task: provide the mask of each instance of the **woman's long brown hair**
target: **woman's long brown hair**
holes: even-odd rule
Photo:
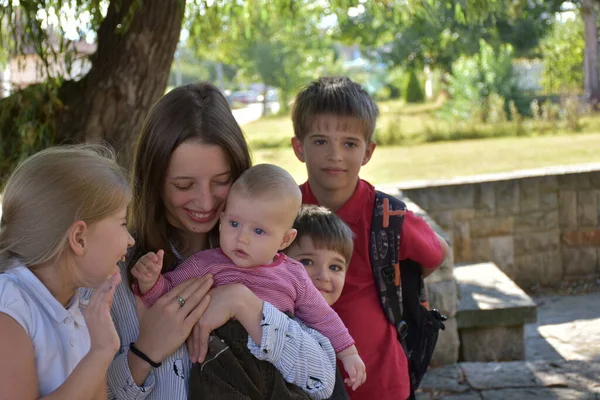
[[[163,273],[173,270],[176,258],[169,243],[173,243],[176,247],[183,245],[181,233],[168,223],[161,193],[171,155],[180,144],[189,140],[196,140],[204,144],[217,145],[223,149],[231,168],[232,180],[236,180],[252,164],[247,144],[240,127],[236,121],[225,98],[218,88],[209,83],[204,82],[197,84],[190,84],[173,89],[154,105],[144,123],[136,150],[132,180],[133,198],[131,209],[130,228],[136,239],[136,250],[128,265],[130,270],[139,257],[149,251],[165,250]],[[210,233],[214,240],[218,229],[216,225]]]

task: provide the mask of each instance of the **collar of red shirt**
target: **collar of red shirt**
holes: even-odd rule
[[[373,186],[366,181],[359,179],[357,186],[353,194],[346,202],[336,213],[341,219],[350,224],[354,224],[358,222],[363,214],[362,211],[367,207],[372,207],[370,200],[372,200],[375,190]],[[301,189],[303,196],[303,203],[308,204],[319,204],[311,189],[308,181],[301,185]]]

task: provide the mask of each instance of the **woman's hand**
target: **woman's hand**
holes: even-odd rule
[[[99,354],[106,353],[107,359],[112,360],[119,348],[120,340],[110,313],[115,289],[121,280],[121,276],[119,272],[115,272],[99,287],[94,291],[88,304],[83,313],[90,336],[90,351]]]
[[[136,347],[150,358],[153,362],[161,362],[183,344],[196,323],[206,311],[212,296],[208,293],[213,283],[212,276],[208,275],[201,278],[189,280],[180,284],[164,295],[151,308],[145,308],[142,301],[136,297],[138,309],[140,334],[136,343]],[[181,307],[178,301],[178,297],[185,299],[185,304]]]
[[[240,284],[223,285],[210,291],[211,301],[206,311],[193,328],[192,333],[187,342],[188,348],[192,362],[202,362],[206,356],[208,349],[208,343],[211,332],[215,329],[219,328],[232,318],[236,318],[244,327],[248,332],[251,337],[259,342],[262,335],[262,330],[260,323],[262,314],[263,302],[252,292],[246,287]]]

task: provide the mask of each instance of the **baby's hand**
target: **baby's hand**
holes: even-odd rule
[[[137,261],[132,270],[132,274],[137,280],[138,287],[141,294],[147,293],[155,284],[158,279],[162,269],[164,252],[163,250],[159,250],[157,253],[149,252],[143,256]]]
[[[351,354],[340,357],[345,370],[349,377],[344,380],[347,385],[352,387],[352,390],[355,390],[365,382],[367,377],[365,364],[358,354]]]

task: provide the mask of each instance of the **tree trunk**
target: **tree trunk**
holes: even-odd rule
[[[582,11],[584,22],[585,51],[584,54],[584,90],[587,98],[596,108],[600,100],[600,91],[597,66],[598,58],[598,34],[596,22],[596,14],[594,8],[594,0],[582,0]]]
[[[289,111],[289,99],[288,92],[285,90],[281,89],[280,91],[279,89],[279,105],[280,103],[279,113],[282,115],[287,115]]]
[[[132,18],[128,29],[121,33],[117,33],[134,0],[112,0],[98,32],[97,50],[92,59],[92,66],[85,78],[78,82],[71,82],[63,88],[61,97],[66,107],[57,120],[56,129],[59,141],[94,142],[105,141],[118,151],[119,162],[128,169],[131,165],[134,145],[144,120],[152,105],[164,94],[181,29],[186,0],[145,0]]]

